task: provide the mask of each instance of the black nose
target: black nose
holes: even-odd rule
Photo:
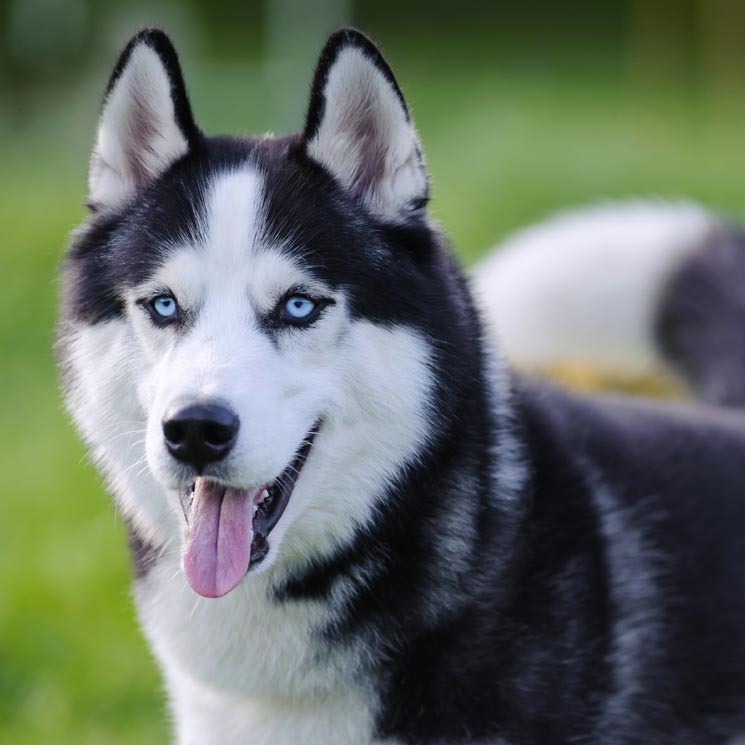
[[[169,409],[162,423],[165,442],[170,453],[177,459],[195,467],[200,473],[205,465],[223,459],[233,446],[239,427],[239,420],[236,414],[223,404],[215,401],[204,401],[196,403],[183,404],[178,402]]]

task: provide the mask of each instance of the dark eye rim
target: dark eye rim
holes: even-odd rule
[[[306,327],[312,325],[315,321],[319,319],[327,307],[335,304],[334,300],[330,298],[316,296],[303,288],[296,287],[286,292],[281,298],[276,305],[272,315],[277,325],[281,327]],[[296,318],[288,314],[286,310],[286,305],[289,300],[296,296],[306,299],[314,303],[314,309],[309,315],[303,318]]]
[[[162,327],[176,324],[181,322],[183,318],[183,311],[174,294],[166,289],[148,297],[136,300],[137,305],[147,311],[153,323],[158,326]],[[169,297],[176,303],[176,311],[172,316],[164,317],[157,312],[154,305],[157,300],[165,297]]]

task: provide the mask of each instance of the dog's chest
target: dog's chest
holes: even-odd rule
[[[239,696],[282,696],[292,699],[299,696],[323,694],[353,674],[354,654],[336,650],[332,655],[319,632],[330,619],[328,608],[321,603],[276,601],[271,593],[269,580],[263,575],[249,577],[234,591],[221,599],[208,599],[197,596],[184,580],[177,556],[160,562],[137,587],[138,606],[144,629],[167,676],[172,677],[184,674],[204,685]]]
[[[330,618],[330,611],[320,603],[280,602],[270,599],[269,580],[262,575],[250,577],[223,599],[210,600],[196,596],[183,579],[177,556],[162,559],[135,588],[143,627],[166,677],[180,742],[228,745],[248,743],[280,745],[319,741],[329,745],[376,743],[372,736],[375,694],[361,685],[357,676],[359,652],[323,643],[319,631]]]

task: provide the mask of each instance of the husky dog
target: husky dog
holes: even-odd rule
[[[629,379],[671,373],[681,379],[692,393],[713,404],[745,407],[745,233],[741,228],[693,203],[638,202],[608,204],[561,214],[509,237],[478,265],[474,272],[474,289],[488,315],[489,328],[507,357],[521,367],[538,371],[559,364],[580,364]]]
[[[180,745],[546,744],[721,744],[745,732],[745,421],[725,412],[617,399],[586,399],[516,378],[488,348],[466,283],[428,212],[428,179],[422,151],[400,88],[375,45],[355,30],[334,33],[319,59],[303,132],[284,137],[208,137],[195,125],[174,49],[162,31],[144,30],[123,51],[106,93],[90,169],[89,218],[76,232],[65,262],[59,348],[67,402],[130,527],[139,618],[164,675]]]

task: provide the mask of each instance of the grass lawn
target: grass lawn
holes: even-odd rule
[[[157,671],[137,629],[128,587],[128,563],[124,532],[63,411],[58,394],[51,349],[56,295],[55,271],[69,230],[82,218],[88,141],[92,139],[98,96],[87,85],[37,118],[24,132],[0,132],[0,219],[3,267],[0,291],[0,410],[2,418],[0,463],[6,482],[0,525],[0,743],[19,745],[104,745],[108,743],[163,744],[168,728]],[[516,47],[496,53],[492,39],[451,47],[446,40],[424,40],[414,49],[394,39],[385,46],[411,101],[432,172],[435,215],[444,223],[460,256],[468,263],[499,236],[552,210],[592,200],[633,195],[684,196],[701,200],[734,215],[745,215],[745,145],[742,134],[745,105],[734,103],[718,115],[693,90],[673,87],[636,88],[598,50],[544,59],[532,68]],[[196,114],[209,131],[263,130],[273,126],[259,104],[268,86],[255,80],[255,68],[204,66],[187,64]],[[247,81],[237,96],[236,80]]]

